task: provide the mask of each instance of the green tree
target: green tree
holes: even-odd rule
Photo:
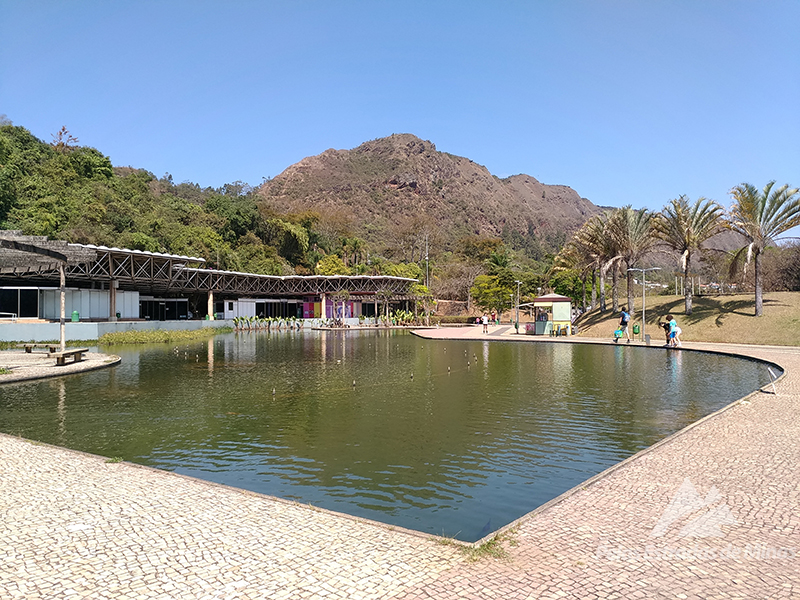
[[[684,275],[685,315],[692,315],[692,288],[689,277],[689,271],[692,254],[701,250],[703,243],[719,231],[721,226],[721,217],[724,211],[723,207],[715,201],[700,197],[691,206],[685,194],[673,200],[655,217],[654,226],[657,236],[679,255],[679,263]]]
[[[579,271],[572,269],[562,269],[555,272],[550,280],[550,285],[555,293],[571,298],[576,305],[582,300],[585,306],[586,298],[585,279]]]
[[[475,280],[473,285],[470,290],[471,297],[477,306],[486,311],[496,310],[499,314],[509,309],[513,306],[513,297],[516,291],[510,286],[502,285],[497,276],[487,275],[479,275]]]
[[[277,247],[280,254],[288,260],[295,263],[302,262],[309,248],[309,238],[308,233],[302,225],[296,224],[282,219],[274,218],[268,220],[267,224],[270,231],[272,239]]]
[[[388,276],[401,277],[413,279],[421,279],[423,274],[422,269],[417,263],[394,263],[387,261],[380,265],[381,274]]]
[[[619,249],[610,231],[612,216],[612,212],[608,211],[606,213],[593,217],[573,236],[571,243],[575,244],[576,252],[584,256],[587,261],[592,267],[592,272],[599,275],[599,307],[601,312],[606,310],[606,277],[609,270],[616,268],[616,264],[620,259]],[[616,291],[612,287],[612,295],[616,296]],[[594,306],[594,290],[593,294],[592,306]]]
[[[350,271],[338,255],[330,254],[321,259],[316,267],[316,274],[321,275],[349,275]]]
[[[782,234],[794,227],[800,225],[800,190],[786,185],[775,187],[775,181],[769,181],[761,191],[749,183],[743,183],[731,189],[733,203],[727,216],[727,224],[729,228],[743,236],[748,243],[735,254],[732,263],[732,269],[743,263],[745,267],[753,260],[755,273],[755,316],[763,316],[763,282],[761,262],[762,255],[767,247],[777,242]]]
[[[653,222],[653,215],[645,209],[635,210],[629,205],[613,211],[609,224],[609,231],[626,270],[627,282],[627,300],[628,310],[632,314],[634,310],[634,288],[633,284],[634,274],[630,269],[649,252],[657,239],[654,235]],[[614,312],[618,309],[615,301]]]
[[[554,291],[560,294],[571,297],[577,303],[582,300],[583,311],[587,311],[587,297],[586,290],[588,275],[595,273],[595,264],[593,258],[587,253],[583,252],[580,246],[574,240],[570,240],[562,249],[556,257],[549,283]],[[594,279],[592,285],[593,296],[592,301],[592,310],[594,306]],[[564,290],[577,291],[581,297],[573,293],[568,293]],[[574,278],[580,281],[579,287],[574,284]]]

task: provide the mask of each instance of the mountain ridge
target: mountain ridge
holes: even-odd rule
[[[431,236],[434,232],[445,247],[451,248],[460,237],[479,236],[517,240],[517,245],[532,238],[549,240],[548,245],[552,251],[588,219],[603,210],[568,186],[543,184],[531,175],[519,174],[501,179],[473,160],[437,150],[434,143],[404,132],[368,141],[350,150],[328,149],[317,155],[305,157],[259,187],[258,193],[265,208],[276,213],[299,213],[305,211],[340,212],[354,230],[373,244],[395,234],[396,230],[416,226]]]

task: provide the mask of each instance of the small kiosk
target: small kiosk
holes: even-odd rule
[[[557,294],[547,294],[536,298],[533,302],[525,305],[532,308],[534,321],[526,324],[525,333],[529,335],[571,335],[571,299]]]

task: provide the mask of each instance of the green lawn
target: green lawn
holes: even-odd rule
[[[663,332],[657,325],[658,320],[670,313],[674,316],[683,331],[681,339],[685,341],[696,341],[780,345],[800,345],[800,292],[776,292],[764,294],[764,316],[754,317],[754,294],[693,297],[693,314],[684,315],[684,298],[676,296],[647,296],[646,301],[646,331],[654,341],[663,341]],[[602,314],[597,309],[580,316],[576,323],[579,329],[579,336],[612,338],[620,316],[611,312],[609,299],[609,309]],[[637,299],[632,324],[641,324],[641,295]]]

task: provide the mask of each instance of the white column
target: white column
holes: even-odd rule
[[[209,290],[208,295],[207,308],[207,312],[209,320],[214,320],[214,302],[213,291]]]
[[[60,349],[63,353],[65,349],[65,268],[64,263],[59,263],[60,287]]]
[[[323,319],[327,319],[326,308],[326,295],[327,294],[323,293],[320,295],[321,301],[321,318]]]

